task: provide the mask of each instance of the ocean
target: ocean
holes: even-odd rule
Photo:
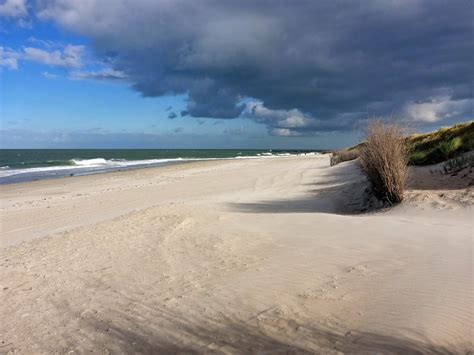
[[[232,150],[202,149],[191,150],[173,149],[1,149],[0,154],[0,184],[15,183],[43,179],[92,174],[112,171],[151,167],[195,161],[233,159],[272,158],[283,156],[306,154],[317,154],[321,152],[317,150]]]

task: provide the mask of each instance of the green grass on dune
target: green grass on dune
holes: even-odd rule
[[[474,150],[474,121],[455,125],[451,127],[444,127],[434,132],[422,134],[414,134],[406,138],[410,154],[409,159],[409,164],[414,165],[432,165],[458,157],[463,153]],[[341,162],[355,159],[358,157],[360,150],[364,148],[365,142],[358,143],[358,145],[332,153],[331,166]]]
[[[450,127],[442,128],[434,132],[423,134],[415,134],[407,138],[411,153],[410,158],[410,164],[415,165],[429,165],[442,162],[474,149],[474,121],[464,123]]]

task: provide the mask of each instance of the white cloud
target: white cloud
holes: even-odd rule
[[[30,36],[27,40],[27,42],[34,44],[35,46],[39,46],[45,48],[51,49],[56,48],[60,48],[64,46],[61,42],[60,42],[49,40],[40,39],[33,36]]]
[[[25,29],[32,29],[33,27],[33,21],[29,19],[25,18],[20,18],[17,22],[18,27]]]
[[[251,118],[259,122],[283,128],[298,128],[307,127],[315,124],[316,120],[297,109],[285,110],[275,110],[265,107],[262,102],[252,102],[247,104],[246,108],[242,114],[246,117]]]
[[[26,0],[6,0],[6,1],[0,4],[0,16],[10,17],[14,18],[18,18],[25,17],[28,13],[26,4]]]
[[[410,119],[416,121],[431,123],[437,122],[444,119],[465,115],[473,112],[474,103],[474,99],[466,99],[454,100],[447,96],[439,96],[441,97],[436,97],[427,102],[416,103],[412,102],[406,105],[404,111],[405,115]]]
[[[35,47],[25,47],[17,50],[0,46],[0,67],[5,67],[9,69],[17,69],[20,61],[29,61],[53,67],[65,68],[67,71],[66,78],[73,80],[119,81],[124,81],[129,78],[126,73],[108,66],[108,63],[101,61],[89,61],[85,56],[87,48],[83,45],[66,45],[60,42],[40,39],[31,36],[27,41]],[[59,77],[58,75],[47,71],[43,71],[42,76],[48,79],[55,79]],[[86,65],[94,65],[95,69],[88,69]]]
[[[285,136],[297,136],[302,134],[298,130],[317,126],[318,122],[316,119],[304,113],[297,109],[285,110],[276,110],[265,107],[263,103],[258,101],[247,103],[245,110],[243,112],[243,117],[249,118],[266,125],[272,135]]]
[[[67,46],[58,45],[59,49],[49,50],[33,47],[26,47],[21,50],[13,50],[13,49],[0,46],[0,65],[12,69],[18,69],[18,61],[31,61],[46,65],[73,69],[77,69],[84,66],[84,57],[85,47],[82,45],[65,45]]]
[[[19,53],[7,48],[1,47],[0,45],[0,67],[4,66],[10,69],[17,69],[18,65],[18,60],[20,56]]]
[[[70,73],[69,78],[73,80],[89,80],[110,81],[119,81],[127,79],[127,75],[121,71],[110,68],[105,68],[100,70],[94,71],[74,71]]]
[[[286,128],[275,128],[269,131],[271,135],[288,137],[292,137],[301,135],[300,133],[290,129]]]
[[[43,77],[47,78],[48,79],[57,79],[59,76],[56,74],[50,73],[46,71],[42,73]]]
[[[63,50],[57,50],[49,51],[37,48],[31,47],[25,47],[23,50],[23,54],[22,59],[36,62],[47,65],[71,68],[78,68],[83,66],[83,56],[85,48],[83,45],[66,45]]]

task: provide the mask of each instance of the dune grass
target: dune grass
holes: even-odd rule
[[[362,169],[368,178],[375,196],[380,199],[391,204],[395,204],[403,201],[404,189],[408,160],[408,147],[401,126],[394,124],[387,124],[380,120],[375,120],[369,124],[366,142],[360,150],[359,161]]]
[[[410,160],[410,165],[427,165],[436,164],[456,157],[464,153],[474,149],[474,120],[466,123],[446,128],[442,128],[434,132],[423,134],[416,134],[407,138],[411,153]]]
[[[353,160],[358,158],[360,153],[359,153],[358,149],[343,149],[345,150],[340,150],[332,153],[330,160],[330,165],[332,166],[338,164],[342,162]]]
[[[434,132],[423,134],[415,134],[407,137],[403,135],[403,129],[397,124],[387,124],[382,120],[375,120],[370,123],[366,140],[352,147],[332,153],[330,162],[331,166],[346,161],[358,159],[361,167],[370,182],[373,194],[379,199],[389,204],[395,204],[403,201],[405,179],[408,165],[428,165],[446,162],[444,166],[445,173],[451,173],[459,171],[469,166],[474,166],[474,157],[463,155],[463,153],[474,150],[474,121],[456,125],[448,128],[442,128]]]
[[[417,166],[430,165],[446,161],[455,158],[468,151],[474,150],[474,121],[455,125],[451,127],[444,127],[434,132],[423,134],[414,134],[405,138],[410,152],[409,160],[409,164]],[[345,161],[357,159],[360,151],[367,142],[362,142],[355,146],[341,150],[332,153],[331,162],[331,166]]]

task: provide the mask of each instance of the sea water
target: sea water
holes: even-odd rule
[[[208,149],[184,150],[178,149],[40,149],[1,149],[0,154],[0,184],[11,183],[58,177],[84,175],[105,172],[138,168],[153,167],[195,161],[235,159],[273,158],[294,155],[313,155],[321,153],[316,150],[226,150]]]

